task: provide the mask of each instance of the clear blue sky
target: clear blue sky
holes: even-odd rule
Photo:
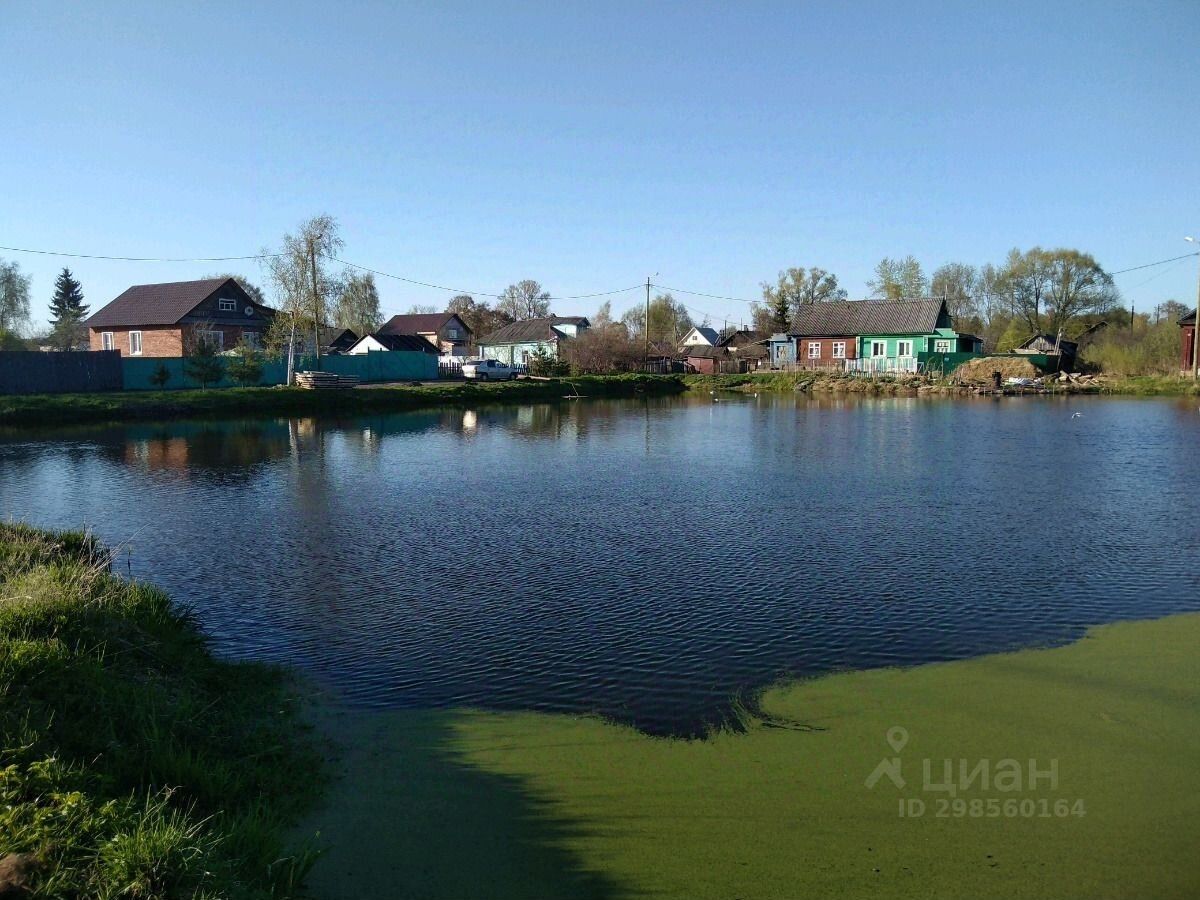
[[[346,260],[431,282],[489,292],[530,276],[559,296],[630,286],[657,270],[661,284],[748,298],[786,265],[819,265],[836,273],[852,296],[863,296],[871,268],[881,256],[915,254],[929,271],[944,261],[998,262],[1010,247],[1077,245],[1114,270],[1188,252],[1181,236],[1200,230],[1200,8],[1194,3],[863,4],[739,3],[460,4],[312,3],[39,3],[6,0],[0,6],[0,59],[4,59],[4,137],[0,145],[0,245],[134,256],[219,256],[255,253],[310,215],[327,211],[342,223]],[[199,278],[221,264],[149,264],[55,259],[0,251],[33,275],[34,317],[44,322],[54,275],[66,261],[80,278],[94,310],[132,283]],[[1117,279],[1127,298],[1142,310],[1167,297],[1193,302],[1198,267],[1195,259]],[[451,295],[380,279],[386,313]],[[686,303],[717,318],[746,318],[746,304],[685,296]],[[555,303],[558,313],[591,313],[597,300]],[[639,300],[635,293],[613,298],[617,312]],[[231,265],[259,279],[254,262]]]

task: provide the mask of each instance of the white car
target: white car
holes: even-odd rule
[[[469,360],[461,367],[464,378],[482,381],[497,380],[513,380],[517,378],[517,371],[512,367],[499,361],[490,359],[484,360]]]

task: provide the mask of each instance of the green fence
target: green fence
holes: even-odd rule
[[[364,354],[321,357],[320,370],[341,375],[356,376],[364,383],[437,379],[438,375],[438,357],[432,354],[407,351],[381,351]],[[150,358],[123,357],[121,361],[123,372],[123,390],[160,390],[151,380],[164,368],[168,374],[167,381],[161,389],[170,390],[193,389],[201,385],[186,374],[187,359],[178,357]],[[260,386],[282,385],[286,382],[286,359],[264,361]],[[305,357],[296,359],[295,369],[301,371],[314,368],[315,358]],[[224,376],[214,387],[233,387],[237,384]]]

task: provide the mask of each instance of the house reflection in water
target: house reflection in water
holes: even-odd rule
[[[182,422],[164,426],[132,427],[125,432],[121,455],[125,462],[153,471],[168,471],[230,474],[254,465],[284,458],[290,453],[289,427],[285,421],[235,421],[231,422]]]

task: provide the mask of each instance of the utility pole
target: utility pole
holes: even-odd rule
[[[645,346],[646,368],[648,373],[650,366],[650,305],[651,277],[647,275],[646,284],[646,300],[645,323]]]
[[[320,354],[320,307],[316,261],[315,240],[311,235],[308,239],[308,248],[309,252],[314,314],[314,337],[315,367],[317,371],[321,371]],[[318,238],[324,236],[318,234]]]

